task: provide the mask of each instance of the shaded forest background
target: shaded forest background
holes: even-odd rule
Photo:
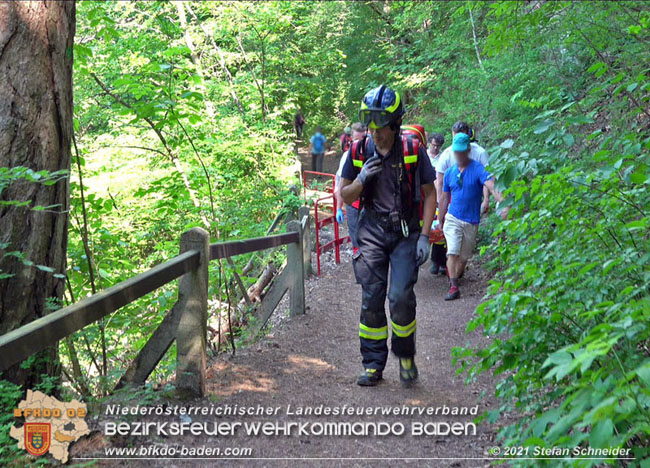
[[[74,128],[69,239],[64,299],[56,308],[115,284],[177,254],[179,234],[195,225],[209,229],[213,242],[264,235],[276,214],[293,210],[302,202],[287,189],[299,167],[293,142],[293,114],[302,109],[307,121],[306,135],[319,125],[331,140],[357,116],[358,103],[366,90],[384,82],[404,92],[408,121],[450,136],[451,125],[459,119],[468,120],[491,156],[490,167],[513,207],[509,223],[486,223],[490,232],[481,248],[494,275],[487,297],[468,329],[480,327],[494,340],[484,349],[456,348],[452,358],[468,378],[492,369],[502,377],[497,389],[502,407],[483,416],[495,423],[505,414],[517,414],[518,422],[500,433],[511,444],[633,446],[637,457],[646,457],[650,425],[650,237],[649,233],[650,135],[650,9],[645,2],[523,2],[261,2],[78,2],[74,51]],[[175,301],[175,290],[171,284],[60,343],[61,374],[41,378],[40,389],[79,393],[88,399],[104,397]],[[217,329],[236,298],[233,270],[250,286],[266,263],[279,258],[258,258],[248,270],[249,256],[241,256],[234,265],[211,264],[211,320]],[[0,168],[0,189],[22,179],[41,184],[44,180],[20,169]],[[173,348],[151,378],[153,388],[174,372]],[[2,403],[11,408],[23,390],[3,380]],[[0,437],[0,454],[12,457],[5,431]],[[220,334],[213,337],[213,352],[227,348]],[[246,333],[233,327],[228,338]]]

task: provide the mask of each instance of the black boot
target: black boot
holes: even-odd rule
[[[375,369],[365,369],[363,373],[358,377],[357,384],[361,386],[376,386],[382,379],[382,371]]]
[[[408,388],[412,386],[417,381],[418,377],[418,370],[416,366],[413,358],[399,358],[400,372],[400,380],[403,387]]]

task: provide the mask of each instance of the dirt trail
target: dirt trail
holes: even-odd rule
[[[325,254],[323,275],[309,280],[306,294],[307,312],[305,316],[284,321],[260,343],[233,356],[224,357],[212,365],[209,392],[218,395],[220,404],[280,406],[280,414],[265,420],[327,421],[376,421],[409,423],[409,417],[299,417],[285,415],[287,405],[310,407],[321,405],[331,408],[345,404],[356,407],[397,406],[470,407],[478,404],[480,413],[491,406],[493,398],[478,399],[483,392],[492,396],[493,384],[487,376],[467,387],[451,365],[451,348],[485,339],[479,333],[465,334],[465,327],[485,292],[486,274],[478,267],[471,264],[461,282],[462,299],[446,303],[443,298],[448,286],[445,277],[431,275],[428,271],[429,263],[422,266],[415,290],[418,304],[417,361],[421,377],[416,388],[405,390],[399,384],[397,360],[391,354],[385,373],[385,381],[377,388],[361,388],[354,383],[361,368],[358,333],[361,288],[355,282],[350,259],[351,251],[346,248],[340,265],[333,265],[332,253]],[[375,458],[484,457],[494,441],[494,430],[486,423],[481,423],[475,436],[420,437],[404,436],[380,437],[263,437],[238,439],[237,446],[252,447],[254,456],[274,458],[314,457]],[[294,466],[298,463],[322,466],[365,466],[380,463],[387,466],[411,465],[438,467],[470,467],[489,466],[488,460],[403,460],[367,461],[358,460],[311,460],[300,463],[295,460],[249,461],[246,466]],[[324,157],[323,172],[334,173],[338,167],[339,154],[330,150]],[[471,421],[471,417],[450,416],[414,417],[415,421]],[[300,148],[299,153],[303,169],[311,170],[311,158],[306,148]]]
[[[420,371],[420,380],[416,388],[405,390],[399,385],[397,360],[391,355],[385,373],[385,381],[377,388],[361,388],[354,383],[361,368],[358,338],[358,318],[360,307],[360,287],[354,283],[351,263],[347,254],[344,263],[309,281],[307,296],[307,315],[286,321],[262,342],[250,349],[239,351],[237,355],[222,358],[211,367],[209,392],[219,396],[219,403],[281,406],[280,415],[267,420],[301,420],[306,422],[330,420],[403,422],[418,421],[470,421],[471,417],[436,416],[339,418],[285,416],[285,409],[289,403],[292,407],[321,405],[333,407],[345,404],[357,407],[396,406],[470,407],[478,404],[480,413],[489,406],[491,399],[479,400],[479,393],[492,387],[486,378],[466,388],[451,366],[450,348],[483,339],[477,335],[465,335],[465,327],[484,292],[485,281],[479,268],[470,269],[462,281],[463,298],[448,304],[442,300],[447,282],[445,278],[432,276],[428,271],[428,264],[422,267],[416,289],[418,301],[417,361]],[[255,455],[266,457],[395,457],[399,458],[442,457],[484,457],[494,438],[490,428],[479,424],[476,436],[420,437],[293,437],[259,438],[240,440],[241,446],[252,447]],[[416,461],[417,466],[443,466],[466,467],[489,466],[486,460]],[[328,461],[326,466],[354,466],[351,460]],[[272,466],[292,466],[296,462],[276,461]],[[404,461],[392,460],[388,466],[399,466]],[[271,466],[267,460],[258,466]]]
[[[398,460],[394,458],[468,457],[473,458],[485,456],[494,439],[493,429],[486,423],[477,424],[477,435],[412,437],[409,433],[411,422],[469,422],[472,416],[299,416],[287,414],[287,407],[338,407],[345,405],[360,408],[416,406],[421,407],[471,407],[478,404],[480,414],[490,406],[494,398],[478,399],[481,392],[492,393],[492,384],[486,376],[470,386],[465,386],[452,367],[450,352],[452,347],[485,339],[477,333],[465,335],[465,326],[484,293],[486,280],[484,271],[471,264],[461,284],[462,299],[448,303],[443,300],[447,279],[428,273],[428,263],[423,266],[415,289],[418,303],[417,356],[420,378],[416,388],[404,389],[399,385],[397,360],[391,355],[381,384],[373,389],[356,386],[356,378],[361,369],[358,336],[358,319],[360,307],[360,287],[354,281],[349,249],[345,250],[340,266],[326,260],[322,277],[312,277],[306,284],[307,314],[292,319],[284,318],[265,338],[248,348],[238,349],[235,355],[221,355],[209,365],[208,398],[185,404],[189,406],[235,405],[280,408],[275,416],[192,416],[191,422],[281,422],[294,421],[307,423],[350,421],[404,423],[408,432],[401,436],[246,436],[243,432],[233,437],[182,436],[156,440],[150,437],[132,438],[129,445],[169,444],[190,447],[244,447],[252,449],[252,457],[267,458],[263,460],[195,460],[102,461],[99,466],[166,466],[171,467],[202,466],[328,466],[368,466],[380,463],[385,466],[478,467],[489,466],[488,460]],[[335,460],[295,460],[299,458],[320,458],[324,457],[344,458]],[[189,421],[172,415],[159,421]],[[381,462],[364,460],[358,458],[392,458]]]
[[[338,139],[337,137],[336,141],[333,141],[331,149],[327,150],[323,158],[323,172],[326,173],[335,174],[338,168],[341,154]],[[309,147],[299,146],[298,151],[302,166],[302,170],[312,170],[312,166],[311,155],[309,151]]]
[[[221,355],[210,363],[208,374],[208,398],[185,404],[209,407],[215,405],[280,408],[274,416],[193,416],[192,421],[205,422],[224,421],[248,423],[256,421],[269,422],[403,422],[408,431],[403,436],[327,436],[305,435],[250,437],[242,433],[227,437],[187,436],[170,438],[155,442],[192,447],[244,447],[252,449],[251,457],[264,460],[148,460],[146,466],[324,466],[388,466],[475,467],[490,466],[488,460],[476,459],[486,456],[494,440],[494,428],[485,422],[478,424],[476,435],[410,436],[410,422],[471,422],[473,416],[299,416],[287,413],[287,407],[350,407],[361,408],[413,406],[422,407],[478,407],[479,415],[493,404],[493,384],[487,375],[467,387],[451,365],[451,348],[486,339],[477,333],[466,335],[465,327],[484,294],[487,277],[481,268],[471,263],[461,283],[462,299],[450,303],[442,300],[448,284],[446,277],[433,276],[428,272],[429,262],[422,267],[415,290],[417,297],[417,362],[420,372],[419,384],[410,390],[400,387],[397,360],[391,355],[381,384],[373,389],[356,386],[356,378],[361,369],[358,333],[361,289],[355,282],[350,259],[351,250],[348,244],[343,251],[341,265],[333,265],[331,252],[325,255],[323,276],[310,278],[306,284],[306,315],[290,319],[282,316],[287,310],[278,309],[274,318],[276,324],[271,333],[249,348],[238,349],[235,355]],[[140,460],[102,461],[102,466],[145,466]],[[152,443],[151,438],[142,437],[131,441],[135,446]],[[325,168],[336,164],[337,157],[325,158]],[[371,461],[362,458],[386,458],[391,460]],[[482,392],[491,396],[480,399]],[[450,459],[424,460],[433,457]],[[303,152],[303,164],[308,156]]]

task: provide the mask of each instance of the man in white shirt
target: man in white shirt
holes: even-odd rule
[[[444,144],[444,136],[440,133],[431,133],[428,138],[428,142],[427,153],[431,162],[433,168],[435,169],[440,156],[442,147]]]
[[[451,167],[457,163],[450,145],[439,156],[435,167],[437,175],[436,182],[437,200],[441,200],[444,174]],[[470,159],[478,161],[484,166],[488,165],[489,156],[486,150],[475,142],[471,143]],[[461,121],[457,121],[452,128],[452,137],[459,133],[464,133],[468,135],[472,133],[468,123]],[[489,205],[489,198],[490,194],[488,190],[484,188],[483,193],[483,200],[481,206],[481,213],[483,214],[487,212]]]

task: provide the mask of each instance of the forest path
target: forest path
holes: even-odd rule
[[[457,376],[451,361],[451,348],[486,339],[479,333],[465,334],[465,327],[485,292],[487,275],[479,266],[471,263],[461,283],[463,295],[458,301],[445,302],[443,298],[448,286],[446,277],[430,275],[427,262],[422,268],[415,289],[418,303],[417,362],[420,372],[419,383],[415,388],[404,390],[399,383],[397,360],[391,354],[384,374],[386,379],[376,388],[363,388],[356,385],[356,378],[362,369],[359,350],[358,329],[361,289],[356,283],[351,263],[351,249],[348,244],[342,251],[342,264],[334,265],[332,252],[323,256],[323,276],[310,278],[306,285],[307,313],[303,316],[283,321],[259,343],[250,348],[237,351],[236,355],[221,356],[210,368],[209,393],[216,395],[220,404],[251,406],[261,405],[281,408],[277,416],[249,420],[313,422],[337,421],[402,422],[409,429],[411,421],[471,422],[472,416],[403,416],[340,417],[287,415],[287,408],[347,405],[357,407],[395,406],[470,407],[478,405],[479,415],[493,404],[493,381],[486,375],[470,386],[463,385],[463,376]],[[421,436],[344,437],[286,436],[230,439],[232,446],[252,447],[254,456],[274,458],[315,457],[336,457],[340,460],[309,460],[310,464],[326,466],[361,466],[372,463],[357,458],[395,458],[381,463],[388,466],[401,466],[407,463],[419,466],[446,467],[469,467],[490,466],[487,460],[468,459],[486,456],[495,438],[493,428],[485,423],[477,425],[477,434],[472,436]],[[339,151],[329,150],[324,157],[323,172],[336,173],[340,159]],[[307,146],[298,146],[303,170],[311,170],[311,157]],[[396,458],[431,458],[466,457],[468,460],[413,460],[409,462]],[[272,466],[293,466],[297,462],[290,460],[274,460]],[[265,459],[246,466],[269,466],[271,461]],[[484,391],[489,397],[479,399]]]
[[[449,416],[296,416],[287,414],[287,407],[339,407],[343,405],[366,408],[403,406],[462,407],[478,406],[479,414],[491,406],[493,384],[487,376],[466,387],[451,365],[451,348],[485,340],[479,333],[465,334],[465,327],[485,292],[486,276],[479,267],[470,266],[461,282],[462,296],[458,301],[446,302],[442,299],[448,285],[445,277],[430,275],[427,262],[421,269],[419,280],[415,288],[418,304],[417,356],[420,378],[416,387],[404,390],[399,383],[397,360],[391,355],[381,384],[373,389],[356,386],[356,378],[361,370],[358,336],[358,324],[361,290],[355,282],[349,253],[345,253],[339,266],[328,265],[321,277],[312,277],[307,283],[306,297],[307,313],[303,316],[285,320],[255,346],[240,350],[234,355],[223,355],[210,366],[208,392],[216,397],[219,404],[280,407],[278,415],[269,417],[245,417],[234,420],[320,422],[331,421],[402,422],[408,429],[404,436],[362,437],[325,437],[309,436],[237,437],[228,439],[228,446],[252,447],[254,456],[276,458],[310,457],[375,458],[483,457],[494,440],[493,430],[485,423],[477,425],[477,435],[413,437],[409,434],[411,421],[469,422],[473,417]],[[470,467],[489,466],[488,460],[414,460],[412,465],[438,467]],[[363,466],[368,463],[361,460],[309,461],[322,466]],[[290,460],[249,462],[246,466],[295,466],[296,462]],[[401,460],[387,460],[385,466],[401,466],[408,462]],[[200,440],[188,438],[187,443],[201,446]],[[480,400],[483,390],[490,396]]]
[[[331,148],[326,151],[323,160],[323,168],[322,172],[326,173],[335,174],[339,165],[341,154],[340,145],[337,137],[333,140],[329,140]],[[309,142],[306,136],[304,141],[298,140],[296,143],[298,147],[298,154],[301,161],[302,170],[312,170],[311,154],[309,148]]]
[[[357,387],[356,378],[362,369],[359,348],[358,328],[361,288],[355,281],[351,263],[351,248],[348,243],[342,249],[342,264],[335,265],[331,251],[322,257],[323,271],[321,277],[313,276],[306,281],[306,315],[290,318],[286,317],[286,297],[271,319],[274,324],[271,332],[250,347],[237,349],[235,354],[221,354],[209,363],[207,397],[187,404],[192,406],[271,407],[277,413],[271,416],[192,416],[192,422],[270,422],[274,423],[369,422],[403,423],[407,431],[402,436],[329,436],[301,435],[247,436],[244,431],[225,437],[191,436],[174,437],[160,442],[189,447],[252,448],[252,457],[265,459],[179,460],[148,460],[145,465],[174,467],[197,466],[366,466],[380,463],[384,466],[477,467],[490,466],[485,457],[495,438],[494,428],[486,422],[478,424],[475,435],[411,436],[411,422],[471,422],[474,416],[426,415],[398,416],[301,416],[294,414],[299,408],[336,407],[372,408],[381,407],[478,407],[478,414],[494,406],[493,381],[485,374],[468,387],[464,385],[462,376],[457,376],[451,361],[451,348],[469,343],[477,344],[486,339],[478,332],[465,334],[466,325],[485,292],[488,274],[476,263],[471,262],[461,283],[462,298],[448,303],[443,300],[448,285],[446,277],[430,275],[428,262],[421,267],[415,290],[417,298],[417,362],[420,372],[419,384],[408,390],[400,386],[397,360],[391,355],[384,373],[384,381],[375,388]],[[324,172],[335,172],[339,158],[331,150],[324,160]],[[134,460],[102,461],[101,466],[134,466]],[[300,154],[304,169],[310,168],[311,160],[307,150],[301,149]],[[373,461],[362,458],[385,458],[389,460]],[[135,446],[145,444],[145,440],[137,440]]]
[[[465,327],[485,292],[487,275],[479,266],[471,263],[461,283],[462,297],[458,301],[445,302],[443,298],[448,286],[446,277],[430,275],[427,262],[422,268],[415,289],[418,303],[417,362],[420,372],[419,383],[415,388],[404,390],[399,382],[397,361],[391,353],[382,383],[373,389],[356,386],[356,378],[362,369],[358,333],[361,287],[356,284],[351,263],[351,249],[348,244],[342,250],[342,263],[335,266],[332,252],[323,255],[323,275],[310,278],[306,284],[307,313],[301,317],[281,320],[267,336],[254,346],[240,350],[234,355],[221,355],[210,367],[208,392],[221,404],[280,408],[277,415],[269,417],[226,418],[230,420],[283,422],[288,421],[308,422],[351,421],[404,423],[409,433],[411,421],[469,422],[472,416],[347,416],[299,416],[287,414],[287,408],[348,405],[359,408],[403,406],[462,407],[478,406],[479,414],[493,405],[493,384],[487,375],[470,386],[463,385],[463,376],[457,376],[451,361],[451,348],[485,340],[479,333],[465,334]],[[394,458],[380,462],[387,466],[411,465],[438,467],[472,467],[489,466],[489,461],[470,458],[485,457],[496,436],[487,423],[481,423],[475,436],[383,436],[379,437],[273,436],[227,438],[229,447],[252,447],[254,457],[281,458],[274,460],[247,461],[247,466],[296,466],[295,458],[335,457],[339,460],[308,460],[309,466],[361,466],[378,463],[357,458]],[[341,154],[331,149],[324,156],[323,172],[336,173]],[[311,170],[311,158],[308,147],[298,146],[303,170]],[[400,458],[443,458],[467,457],[467,460],[396,460]],[[187,443],[197,446],[211,443],[188,438]],[[233,459],[225,464],[235,466],[242,463]],[[490,397],[479,399],[483,391]]]

